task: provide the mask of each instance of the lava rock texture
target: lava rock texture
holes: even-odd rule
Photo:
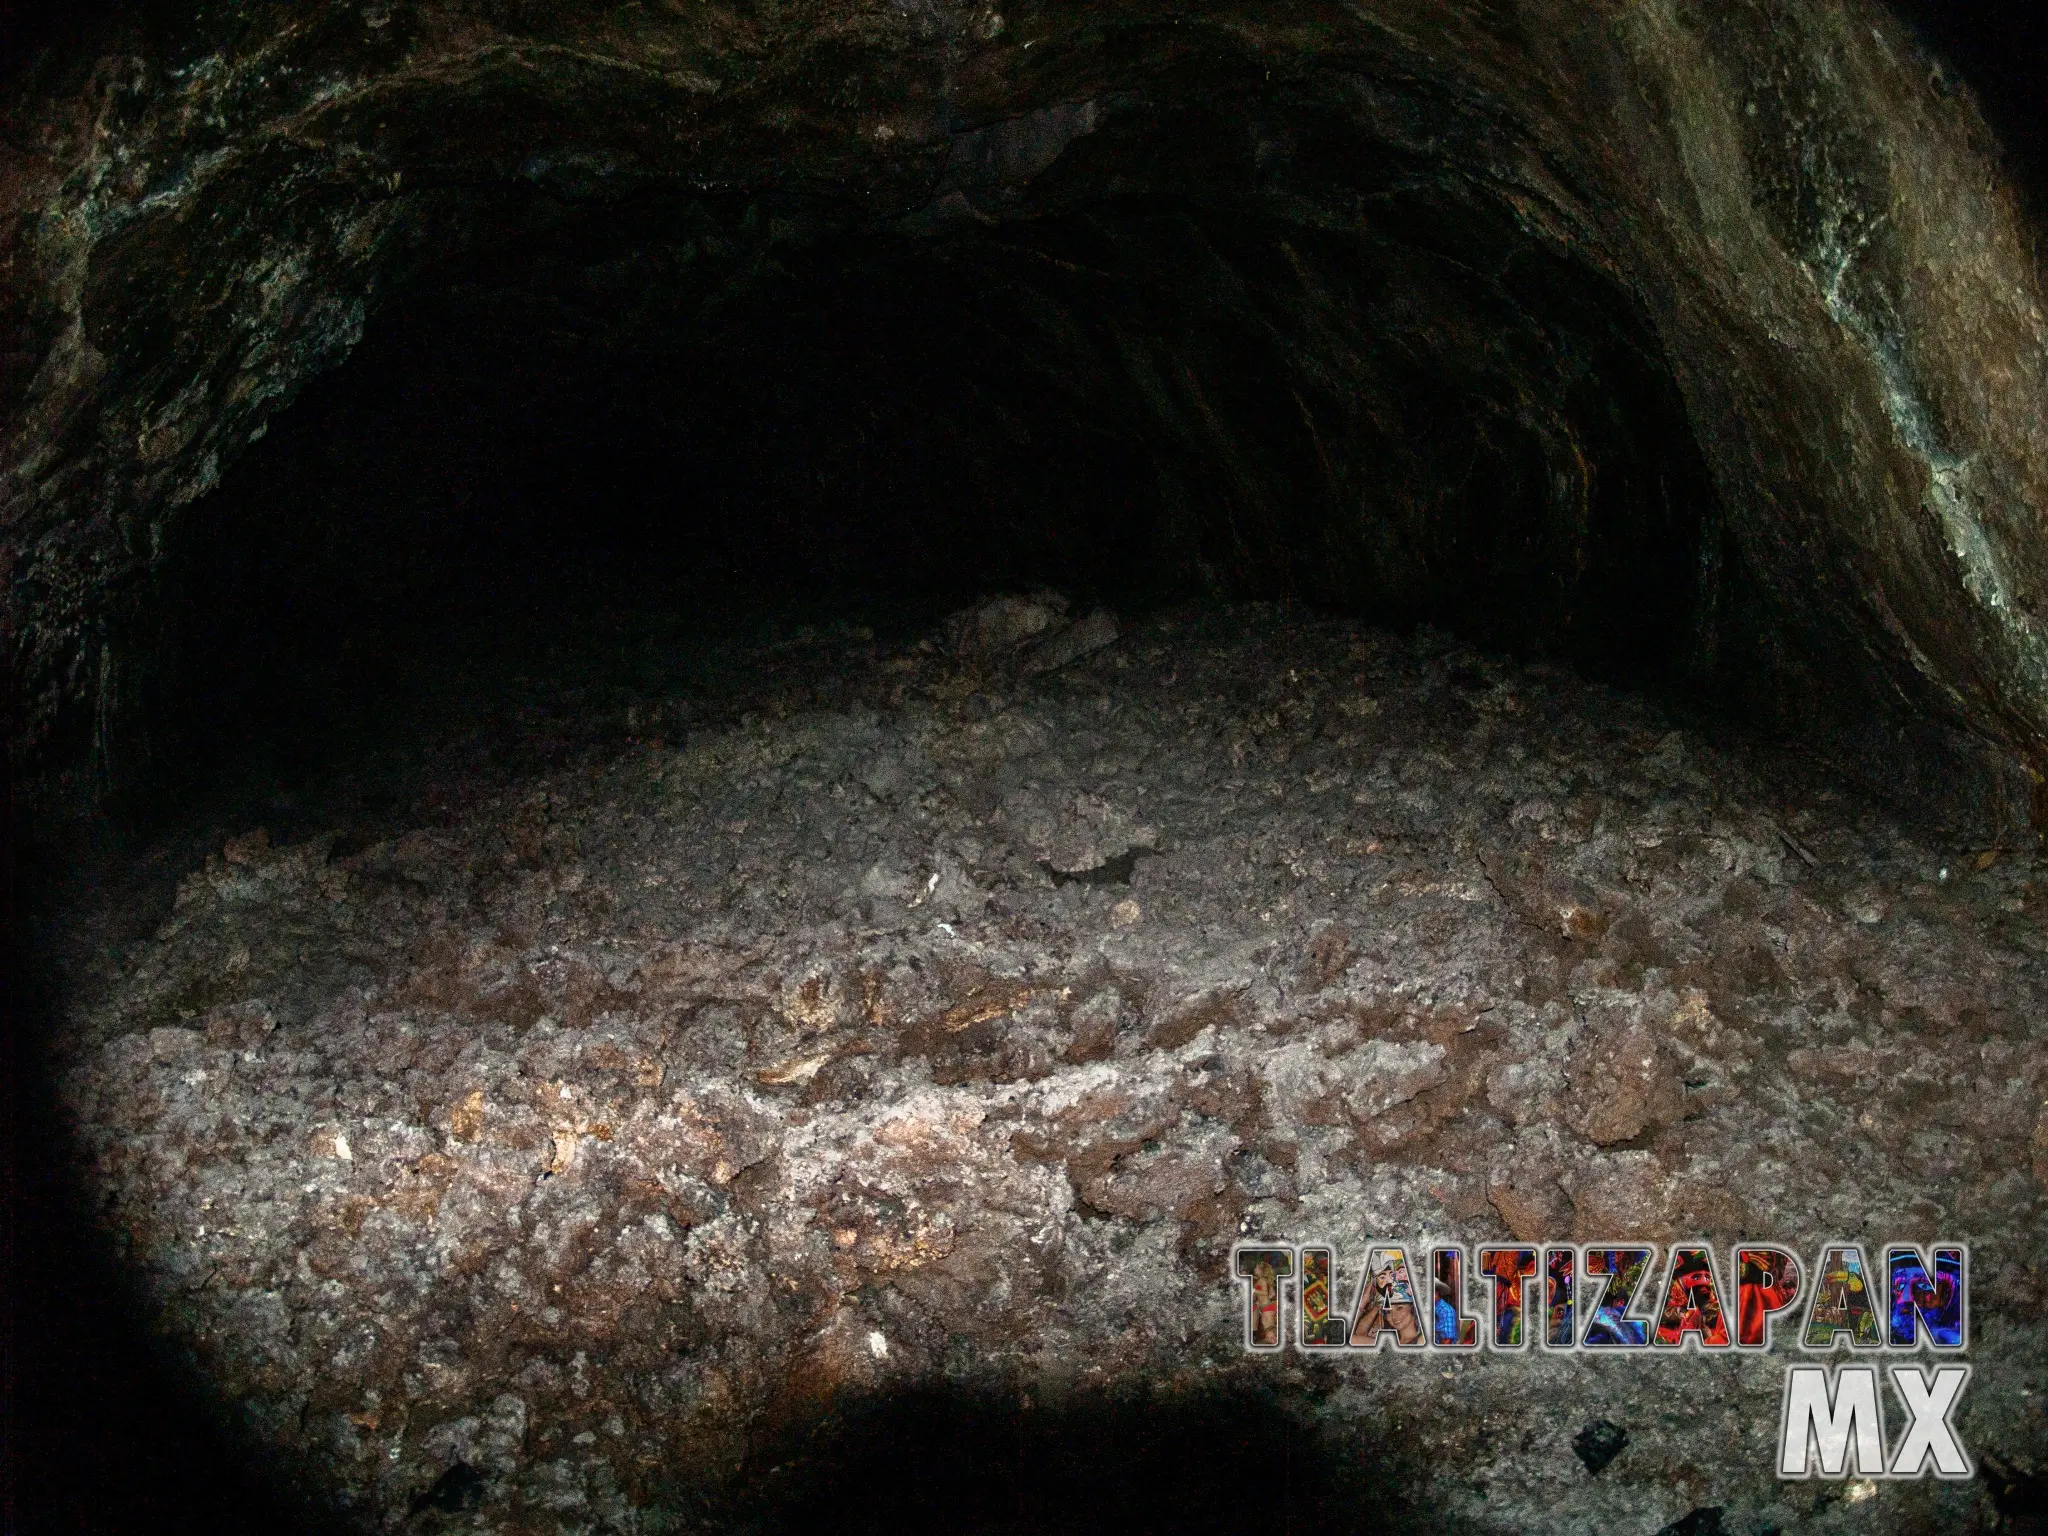
[[[982,445],[965,496],[993,520],[1045,477],[1045,443],[1113,443],[1157,568],[1185,588],[1345,603],[1395,622],[1458,603],[1512,641],[1661,664],[1802,723],[1902,787],[1986,819],[2025,820],[2048,732],[2048,642],[2042,628],[2048,357],[2032,238],[1968,93],[1871,0],[1377,0],[1368,6],[967,4],[503,4],[480,0],[251,0],[129,10],[40,54],[9,84],[0,175],[1,431],[10,624],[29,762],[87,799],[150,772],[153,696],[179,636],[165,571],[210,528],[212,488],[312,377],[346,359],[381,315],[462,309],[588,349],[612,372],[711,377],[804,305],[880,318],[862,357],[935,357],[934,428]],[[864,460],[860,398],[820,400],[817,439]],[[793,493],[829,495],[829,465],[795,464]],[[1004,377],[1030,383],[1037,421],[1005,399]]]
[[[848,1515],[803,1469],[872,1467],[898,1425],[955,1426],[981,1468],[1075,1407],[1149,1468],[1145,1423],[1173,1424],[1219,1484],[1218,1423],[1269,1449],[1349,1502],[1480,1530],[1986,1528],[2044,1467],[2039,828],[2048,825],[2048,358],[2034,233],[1971,94],[1877,0],[1102,0],[135,0],[91,8],[0,82],[0,555],[23,823],[104,835],[151,785],[208,785],[193,746],[243,753],[236,699],[290,697],[319,718],[321,656],[376,652],[392,675],[444,657],[422,618],[464,608],[530,638],[586,634],[587,606],[693,615],[715,665],[550,717],[528,676],[494,680],[501,719],[372,814],[301,815],[192,851],[196,809],[55,912],[57,1142],[164,1326],[322,1513],[358,1528],[643,1531]],[[1225,1260],[1237,1237],[1713,1237],[1968,1239],[1979,1345],[1963,1436],[2002,1469],[1988,1485],[1780,1486],[1769,1478],[1776,1361],[1245,1360]],[[705,640],[744,594],[900,598],[892,634]],[[1803,767],[1729,736],[1731,717],[1832,755]],[[1048,1436],[1078,1511],[1126,1510],[1061,1453]],[[1615,1427],[1596,1478],[1573,1437]]]
[[[1571,1240],[1935,1235],[1972,1244],[1974,1369],[1960,1430],[1979,1455],[2038,1466],[2048,1179],[2041,866],[2029,855],[1948,856],[1788,762],[1708,744],[1627,695],[1419,634],[1413,640],[1264,608],[1156,617],[1064,668],[1031,674],[1014,652],[1060,634],[1057,606],[1012,599],[913,647],[817,634],[756,652],[721,724],[572,751],[552,769],[471,778],[465,801],[394,837],[233,838],[185,875],[157,932],[82,961],[62,1042],[64,1102],[93,1193],[170,1330],[320,1504],[370,1528],[651,1531],[728,1525],[780,1445],[847,1403],[940,1391],[968,1410],[1142,1396],[1159,1414],[1226,1389],[1266,1391],[1291,1415],[1302,1468],[1381,1445],[1424,1529],[1644,1532],[1715,1506],[1740,1530],[1993,1529],[1984,1484],[1779,1484],[1772,1475],[1782,1356],[1652,1361],[1555,1356],[1247,1358],[1228,1253],[1244,1235],[1334,1242],[1349,1265],[1367,1238]],[[637,728],[677,702],[638,701]]]

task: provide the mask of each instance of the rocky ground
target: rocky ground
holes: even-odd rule
[[[1185,611],[1133,622],[1008,599],[901,646],[853,630],[805,631],[728,658],[716,689],[683,676],[608,701],[605,732],[573,740],[535,713],[506,727],[528,750],[477,762],[379,821],[338,798],[330,831],[244,828],[187,867],[153,933],[111,943],[151,887],[137,872],[74,898],[59,1081],[87,1184],[174,1336],[324,1500],[366,1529],[643,1532],[775,1521],[764,1467],[820,1414],[911,1392],[1016,1415],[1252,1393],[1328,1461],[1396,1468],[1422,1529],[1790,1532],[1997,1529],[1993,1487],[2048,1462],[2042,1295],[2048,1144],[2042,872],[2031,850],[1942,846],[1769,754],[1680,727],[1649,704],[1550,669],[1264,607]],[[1244,1235],[1333,1242],[1350,1267],[1367,1237],[1473,1241],[1735,1238],[1968,1241],[1974,1326],[1962,1438],[1999,1476],[1953,1484],[1778,1484],[1772,1470],[1782,1358],[1245,1358],[1228,1253]],[[1626,1447],[1595,1475],[1572,1444],[1597,1419],[1626,1430]]]

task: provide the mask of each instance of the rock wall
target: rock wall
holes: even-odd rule
[[[1679,669],[1835,733],[1907,788],[1954,781],[1959,739],[1986,771],[1968,782],[2017,815],[2048,725],[2048,646],[2040,631],[2043,343],[2033,246],[1970,100],[1879,6],[1840,0],[1678,4],[1394,0],[1363,7],[749,4],[508,6],[435,0],[139,10],[39,55],[8,88],[0,208],[7,358],[1,495],[22,734],[38,762],[112,781],[142,769],[121,743],[159,649],[157,567],[249,444],[399,296],[488,291],[568,319],[612,348],[695,344],[738,300],[814,265],[940,263],[999,292],[990,348],[1040,359],[1046,387],[1109,419],[1155,475],[1167,547],[1193,582],[1386,609],[1388,594],[1470,581],[1474,494],[1507,502],[1507,535],[1480,530],[1536,634],[1628,649],[1649,633]]]

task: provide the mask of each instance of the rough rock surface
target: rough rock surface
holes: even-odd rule
[[[1258,607],[1168,613],[1056,672],[1026,680],[932,642],[897,648],[846,635],[755,654],[729,720],[651,740],[687,698],[634,703],[635,737],[490,779],[398,836],[234,837],[189,872],[155,935],[80,963],[59,1056],[85,1179],[171,1332],[321,1500],[367,1528],[654,1532],[707,1522],[748,1451],[828,1406],[924,1387],[1042,1402],[1141,1381],[1168,1397],[1235,1382],[1272,1391],[1340,1457],[1388,1435],[1414,1457],[1423,1529],[1640,1532],[1718,1506],[1729,1531],[1991,1530],[1986,1485],[1778,1484],[1771,1473],[1780,1359],[1356,1358],[1337,1366],[1243,1357],[1227,1252],[1243,1234],[1335,1241],[1347,1266],[1367,1239],[1604,1238],[1963,1239],[1973,1246],[1974,1369],[1962,1436],[2007,1466],[2041,1466],[2047,975],[2040,926],[2048,885],[2030,854],[1933,848],[1824,782],[1558,670]]]
[[[1460,589],[1529,632],[1656,652],[1872,752],[1934,794],[1980,792],[2018,819],[2039,776],[1985,766],[1981,746],[2036,764],[2048,735],[2046,360],[2034,240],[1967,93],[1872,0],[1380,0],[1361,6],[966,4],[487,4],[477,0],[252,0],[126,10],[15,74],[0,101],[0,483],[12,651],[36,762],[128,782],[147,775],[151,690],[177,635],[164,570],[219,510],[208,495],[313,376],[345,360],[386,311],[462,303],[604,351],[606,371],[688,376],[737,304],[835,273],[861,295],[898,287],[939,323],[940,415],[992,447],[979,490],[998,503],[1043,450],[1003,456],[1018,412],[977,414],[975,380],[1014,367],[1062,425],[1037,443],[1113,438],[1158,521],[1161,565],[1193,592],[1320,598],[1403,620]]]

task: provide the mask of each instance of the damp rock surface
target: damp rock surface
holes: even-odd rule
[[[149,936],[73,955],[56,1069],[84,1183],[168,1333],[317,1502],[354,1527],[532,1532],[725,1528],[766,1447],[829,1410],[920,1391],[1046,1404],[1137,1390],[1165,1403],[1224,1389],[1266,1393],[1335,1461],[1398,1445],[1423,1528],[1495,1531],[1657,1530],[1717,1507],[1730,1531],[1993,1530],[1984,1485],[1780,1484],[1771,1474],[1784,1357],[1248,1356],[1229,1252],[1244,1237],[1332,1243],[1345,1307],[1368,1241],[1779,1239],[1809,1257],[1828,1239],[1970,1243],[1973,1378],[1959,1427],[1972,1452],[2024,1470],[2048,1455],[2037,1387],[2043,1366],[2044,876],[2029,853],[1931,844],[1799,764],[1681,725],[1635,697],[1452,644],[1244,605],[1097,624],[1074,660],[1036,675],[947,635],[899,646],[848,633],[750,653],[719,706],[636,702],[631,730],[473,768],[462,792],[367,833],[242,830],[190,864]],[[90,913],[146,899],[134,872],[79,897],[74,932],[112,932]],[[1070,617],[1051,611],[1019,644],[1048,645]]]

